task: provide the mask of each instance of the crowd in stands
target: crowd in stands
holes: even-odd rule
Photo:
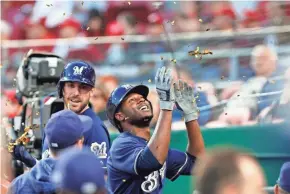
[[[259,1],[255,2],[217,1],[210,2],[206,1],[173,1],[164,3],[160,10],[156,11],[156,7],[151,1],[98,1],[94,2],[84,1],[72,1],[68,2],[54,1],[47,2],[41,1],[30,1],[24,2],[2,1],[1,40],[51,39],[62,38],[76,38],[70,45],[64,44],[60,41],[56,42],[55,46],[43,46],[32,48],[36,50],[49,51],[61,56],[68,60],[74,60],[78,59],[89,61],[97,67],[106,64],[112,65],[133,64],[141,66],[154,67],[159,64],[149,63],[142,64],[138,59],[139,53],[162,53],[170,50],[165,42],[132,43],[112,44],[90,44],[84,37],[93,37],[96,41],[104,36],[149,35],[159,35],[164,33],[163,22],[169,27],[170,32],[180,33],[185,32],[202,32],[218,30],[233,31],[250,28],[261,28],[269,26],[280,26],[287,25],[290,21],[290,2],[276,2]],[[203,126],[218,126],[241,125],[257,123],[258,116],[280,98],[281,94],[249,98],[245,101],[242,97],[260,93],[269,93],[283,90],[285,82],[281,77],[285,72],[285,68],[280,67],[277,53],[264,44],[264,39],[257,39],[253,42],[250,38],[246,39],[225,40],[209,42],[194,43],[194,46],[204,45],[213,49],[249,47],[253,48],[252,56],[239,59],[239,76],[240,82],[233,83],[228,87],[219,91],[209,80],[214,77],[218,79],[229,77],[230,59],[210,59],[203,61],[202,67],[197,59],[183,62],[183,66],[177,69],[180,78],[185,80],[195,86],[198,107],[219,107],[202,110],[199,122]],[[102,75],[99,79],[91,99],[92,106],[102,119],[106,120],[105,109],[105,103],[110,93],[122,80],[113,75]],[[2,84],[6,87],[11,87],[20,61],[23,56],[30,48],[19,48],[15,49],[1,49],[2,55],[2,73],[6,73],[2,78]],[[184,128],[181,124],[182,115],[177,111],[173,114],[175,123],[172,127],[177,129]],[[153,90],[149,96],[155,108],[155,119],[158,115],[157,93]],[[179,51],[188,51],[188,42],[176,42],[175,48]],[[226,103],[226,108],[219,105],[219,101],[233,99],[230,103]],[[287,39],[278,37],[278,44],[287,44]],[[141,82],[140,77],[136,77],[134,81]],[[198,72],[198,77],[193,72]],[[7,101],[2,100],[2,105]],[[157,121],[153,119],[152,124]],[[242,98],[237,100],[237,96]]]

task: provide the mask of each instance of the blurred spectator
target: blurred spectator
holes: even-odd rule
[[[259,97],[245,97],[254,94],[274,92],[278,90],[283,88],[283,82],[279,81],[272,81],[275,75],[279,74],[277,66],[277,56],[275,52],[268,47],[264,45],[258,45],[252,50],[251,66],[255,72],[255,77],[251,78],[245,83],[241,87],[231,98],[226,107],[224,111],[220,116],[219,120],[225,124],[225,125],[229,124],[236,125],[241,125],[245,124],[256,117],[262,109],[270,105],[275,99],[279,98],[279,95],[271,95]]]
[[[196,1],[180,1],[179,4],[179,10],[182,14],[183,15],[187,18],[193,19],[197,19],[199,13],[198,6]]]
[[[66,20],[60,25],[59,32],[59,37],[62,38],[74,38],[75,40],[68,43],[68,44],[62,40],[58,40],[55,47],[53,52],[66,59],[71,60],[82,60],[87,61],[93,63],[97,62],[95,61],[102,62],[104,59],[104,54],[102,48],[92,45],[90,45],[89,41],[84,38],[86,34],[81,29],[81,24],[76,20],[72,18],[70,18]]]
[[[125,58],[125,53],[126,49],[125,48],[125,44],[115,43],[111,44],[109,44],[107,52],[107,56],[106,60],[108,64],[113,65],[120,65],[124,62]],[[110,22],[112,23],[107,24],[105,34],[107,36],[120,36],[124,34],[124,30],[122,25],[116,21]]]
[[[243,20],[241,26],[239,27],[246,28],[257,28],[262,27],[263,17],[261,13],[255,10],[245,10],[244,15],[245,15],[245,19]]]
[[[5,20],[1,20],[0,22],[2,23],[0,23],[1,29],[1,40],[9,40],[10,38],[10,34],[11,36],[12,29],[9,23],[8,24]]]
[[[149,23],[147,27],[147,34],[152,35],[159,35],[165,32],[164,31],[162,24],[163,24],[163,19],[161,15],[157,13],[151,13],[148,17],[148,21]]]
[[[104,85],[97,84],[93,90],[92,91],[90,99],[90,104],[91,104],[94,111],[94,112],[98,114],[98,115],[103,121],[107,119],[106,114],[106,108],[107,96],[107,92],[103,86]]]
[[[265,4],[265,11],[267,19],[266,25],[269,26],[275,26],[288,25],[290,22],[289,23],[289,19],[286,15],[285,9],[284,11],[282,8],[282,4],[285,2],[271,1],[267,1]]]
[[[218,30],[231,31],[235,30],[235,24],[236,16],[234,12],[231,8],[222,8],[221,10],[217,10],[215,13],[213,20],[213,30]]]
[[[103,35],[104,31],[104,23],[103,18],[99,11],[95,9],[91,10],[90,10],[89,14],[89,18],[87,24],[87,28],[89,28],[89,30],[87,30],[87,36],[91,37],[94,36],[98,37],[99,36]]]
[[[190,17],[184,13],[180,13],[175,17],[174,24],[174,30],[176,33],[185,32],[196,32],[200,30],[200,22],[195,17],[193,18]]]
[[[290,162],[287,162],[282,165],[279,177],[275,186],[274,193],[277,194],[289,194],[290,192]]]
[[[264,124],[269,123],[274,123],[286,121],[287,123],[290,119],[290,113],[289,115],[290,104],[290,68],[288,68],[284,75],[285,82],[283,92],[280,98],[281,99],[276,99],[271,105],[263,109],[258,116],[258,118],[257,118],[259,122]]]
[[[92,152],[87,149],[81,151],[76,149],[69,149],[66,153],[62,154],[57,162],[51,178],[51,180],[56,186],[56,194],[74,194],[78,193],[95,194],[106,194],[104,169],[103,171],[100,161]]]
[[[118,78],[112,75],[103,75],[105,76],[100,76],[97,81],[98,84],[103,86],[105,91],[108,92],[104,95],[109,96],[110,96],[111,92],[116,88],[118,87],[119,83],[119,82]]]
[[[198,193],[203,194],[231,194],[235,193],[244,194],[266,194],[265,190],[264,192],[265,180],[264,175],[261,167],[254,157],[236,150],[227,148],[221,149],[215,149],[208,153],[204,156],[200,158],[195,167],[194,170],[196,177],[195,187]]]
[[[16,96],[16,90],[12,89],[8,90],[6,90],[4,91],[4,95],[1,101],[2,107],[3,107],[2,112],[3,110],[2,114],[4,117],[13,118],[16,116],[20,115],[22,111],[22,107],[19,103]]]
[[[124,12],[120,14],[119,14],[117,18],[117,22],[121,24],[125,35],[135,35],[139,34],[137,27],[137,22],[136,17],[132,14],[128,12]]]

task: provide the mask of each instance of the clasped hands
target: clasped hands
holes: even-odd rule
[[[194,89],[185,82],[181,80],[178,80],[178,82],[174,82],[173,80],[172,69],[163,67],[158,69],[155,78],[156,91],[157,91],[160,101],[160,109],[165,110],[173,110],[175,104],[178,109],[182,111],[184,115],[185,122],[187,122],[198,119],[199,110],[196,104],[196,100],[194,96]]]

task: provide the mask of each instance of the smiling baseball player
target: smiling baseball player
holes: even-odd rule
[[[123,85],[117,88],[112,92],[107,104],[107,115],[111,123],[118,129],[121,134],[115,139],[112,145],[107,163],[108,179],[108,188],[111,193],[134,194],[145,193],[161,193],[165,182],[165,177],[173,181],[181,175],[190,175],[197,156],[204,151],[204,143],[197,120],[198,118],[198,111],[193,94],[193,89],[182,81],[172,84],[173,80],[170,69],[163,67],[157,71],[155,79],[156,89],[160,99],[160,113],[158,122],[152,136],[150,136],[150,131],[149,124],[153,116],[152,106],[150,101],[146,100],[150,89],[143,85],[134,86],[128,85]],[[179,109],[183,111],[188,135],[188,146],[186,152],[183,152],[169,148],[171,131],[172,111],[175,103]]]

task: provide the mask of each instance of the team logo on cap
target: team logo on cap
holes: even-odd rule
[[[81,75],[83,70],[84,70],[85,67],[84,66],[80,67],[78,66],[76,66],[73,68],[74,72],[73,74],[76,75]]]
[[[91,144],[91,151],[100,158],[107,158],[106,147],[106,142],[101,142],[103,143],[99,144],[96,142],[95,142]]]

